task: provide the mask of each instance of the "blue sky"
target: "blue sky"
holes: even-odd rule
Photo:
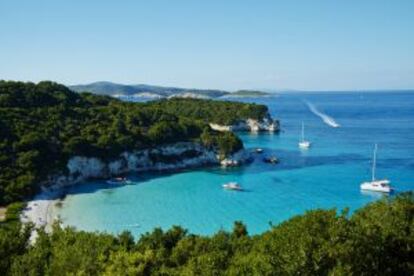
[[[125,83],[141,83],[201,88],[239,89],[243,88],[258,89],[341,90],[377,89],[414,89],[414,1],[384,1],[380,0],[350,1],[264,1],[179,1],[122,1],[0,0],[0,79],[26,80],[37,81],[47,79],[69,84],[84,83],[103,80]]]

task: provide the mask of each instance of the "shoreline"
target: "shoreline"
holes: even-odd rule
[[[44,185],[40,193],[36,195],[31,199],[26,202],[26,207],[21,211],[20,220],[23,223],[33,222],[36,228],[44,227],[46,232],[50,232],[52,224],[57,220],[53,213],[54,204],[58,203],[65,194],[66,187],[77,184],[82,181],[87,181],[90,179],[106,179],[107,177],[100,170],[99,173],[94,171],[96,163],[101,160],[91,158],[75,157],[69,160],[68,166],[71,170],[70,164],[76,163],[73,167],[75,172],[81,172],[81,177],[75,178],[65,175],[58,175],[50,179],[49,185]],[[178,172],[183,169],[196,168],[201,168],[213,165],[220,165],[220,162],[214,153],[201,151],[203,155],[193,158],[187,159],[173,165],[161,163],[154,163],[149,166],[145,166],[145,159],[135,157],[129,160],[127,155],[125,164],[141,161],[144,166],[140,167],[123,169],[119,166],[114,166],[118,174],[135,172],[168,171]],[[247,162],[252,158],[251,154],[245,149],[231,155],[229,160],[236,160],[237,165]],[[164,151],[168,152],[172,151],[171,145],[164,147]],[[76,158],[83,159],[78,162],[74,162]],[[36,233],[34,230],[34,234],[32,238],[35,239]],[[112,164],[109,164],[108,167],[110,168]]]
[[[63,188],[52,187],[44,190],[35,196],[32,200],[27,201],[27,205],[23,210],[20,216],[21,223],[27,223],[31,222],[35,224],[35,228],[45,227],[45,231],[50,231],[52,225],[55,220],[53,217],[53,204],[54,204],[60,201],[59,197],[63,195]]]

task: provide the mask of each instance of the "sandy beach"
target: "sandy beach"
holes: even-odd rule
[[[24,223],[32,222],[35,224],[36,228],[40,227],[45,226],[46,231],[50,230],[52,224],[55,218],[53,216],[53,205],[59,200],[59,196],[62,191],[56,190],[45,190],[39,194],[34,197],[34,199],[28,202],[26,207],[23,211],[21,215],[21,221]]]

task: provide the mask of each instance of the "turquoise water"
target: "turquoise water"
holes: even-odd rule
[[[231,229],[234,220],[240,220],[247,224],[250,233],[259,233],[268,229],[270,223],[275,224],[313,208],[336,208],[340,210],[347,207],[352,211],[382,196],[377,194],[361,194],[358,184],[370,178],[370,160],[374,143],[379,143],[378,162],[378,177],[388,177],[399,192],[414,189],[414,93],[360,93],[316,94],[293,94],[272,98],[242,100],[267,104],[273,116],[281,120],[282,130],[280,134],[240,134],[246,148],[260,147],[266,149],[263,155],[257,154],[254,162],[240,168],[224,169],[217,167],[172,173],[155,173],[133,174],[129,176],[135,184],[117,187],[107,185],[104,181],[89,182],[70,188],[61,208],[54,209],[66,225],[71,225],[83,230],[96,230],[117,233],[123,230],[128,230],[137,235],[150,231],[155,227],[167,229],[173,225],[180,225],[197,234],[211,234],[221,229]],[[342,127],[332,128],[310,111],[305,101],[314,104],[317,109],[333,118]],[[297,145],[302,121],[306,124],[306,137],[313,142],[312,148],[306,151],[299,150]],[[243,192],[226,191],[221,188],[222,184],[229,181],[237,181],[245,188]],[[275,154],[282,161],[277,165],[265,164],[261,160],[265,154]]]

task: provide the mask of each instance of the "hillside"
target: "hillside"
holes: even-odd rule
[[[175,99],[141,103],[124,102],[108,96],[101,96],[88,93],[76,93],[62,85],[50,82],[41,82],[37,84],[7,81],[0,81],[0,205],[25,198],[35,193],[39,184],[52,173],[58,172],[65,168],[67,160],[72,156],[77,155],[100,158],[106,160],[117,157],[123,152],[151,148],[159,145],[179,142],[194,141],[202,143],[205,147],[214,147],[222,156],[232,153],[244,147],[241,141],[233,132],[223,133],[214,131],[209,127],[209,123],[229,123],[248,118],[262,119],[267,115],[267,107],[262,105],[194,99]]]

